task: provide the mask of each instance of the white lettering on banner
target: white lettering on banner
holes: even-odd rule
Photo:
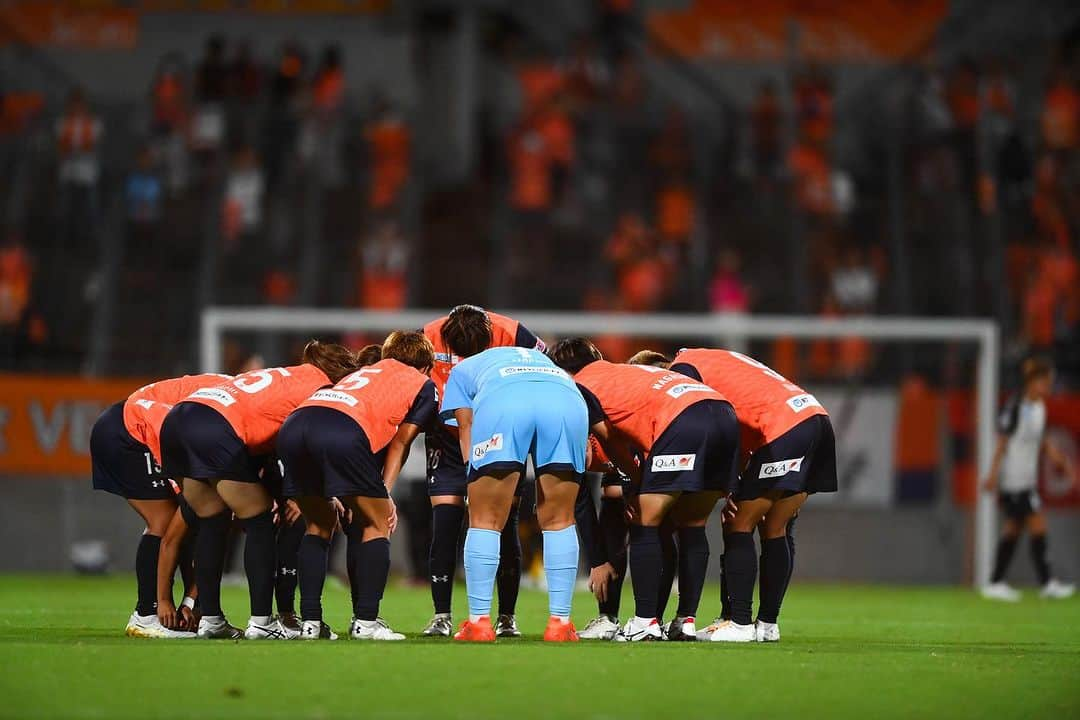
[[[214,401],[226,407],[230,406],[236,402],[236,398],[225,389],[213,387],[214,388],[203,388],[193,393],[188,397]]]
[[[658,455],[653,457],[651,468],[652,472],[667,472],[690,471],[694,469],[696,460],[696,454],[686,454],[682,455]]]
[[[57,403],[53,410],[51,418],[46,417],[44,409],[39,401],[34,400],[29,403],[29,412],[34,432],[40,448],[47,453],[53,453],[59,444],[59,440],[66,423],[68,412],[68,403],[64,402]]]
[[[332,402],[345,404],[351,407],[355,407],[358,403],[357,399],[347,393],[329,389],[325,389],[318,391],[311,396],[311,400]]]
[[[801,466],[805,456],[802,457],[762,464],[759,473],[759,479],[781,477],[791,473],[796,473],[801,471]]]
[[[808,407],[815,406],[819,407],[821,406],[818,400],[811,394],[803,394],[788,399],[786,403],[794,412],[798,413]]]
[[[836,439],[836,451],[839,491],[835,493],[819,493],[813,497],[816,504],[887,507],[895,502],[895,443],[898,402],[895,390],[874,390],[866,389],[854,394],[848,388],[816,388],[815,396],[825,408],[829,408]]]
[[[681,395],[692,392],[713,392],[713,389],[707,385],[695,383],[683,383],[671,387],[665,393],[674,398],[679,398]]]
[[[489,439],[473,445],[472,453],[472,460],[477,461],[483,459],[488,452],[503,449],[503,435],[500,433],[496,433]]]
[[[560,377],[568,377],[566,373],[562,369],[553,367],[539,366],[530,367],[528,366],[510,366],[499,369],[500,376],[505,377],[530,373],[537,373],[550,375]]]

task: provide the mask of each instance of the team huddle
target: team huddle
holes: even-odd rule
[[[673,359],[645,350],[624,363],[608,362],[586,338],[565,338],[550,349],[517,321],[464,304],[416,332],[398,331],[359,352],[314,340],[306,346],[300,364],[228,376],[207,374],[165,380],[146,386],[104,412],[91,433],[94,487],[123,496],[147,524],[136,554],[138,601],[126,629],[129,636],[172,638],[333,639],[338,635],[323,621],[322,597],[332,537],[344,533],[353,618],[347,633],[352,639],[403,640],[380,616],[397,516],[391,492],[417,435],[424,433],[432,516],[429,568],[434,615],[421,634],[482,643],[519,635],[515,614],[522,567],[517,515],[527,463],[531,457],[550,608],[543,640],[561,643],[580,639],[745,642],[779,640],[778,617],[794,564],[793,520],[810,494],[837,490],[835,442],[828,414],[813,396],[751,357],[721,349],[683,349]],[[244,557],[251,616],[244,630],[230,625],[221,608],[220,591],[230,528],[237,523],[245,533]],[[711,554],[705,525],[721,500],[724,537],[720,616],[699,631],[696,622]],[[600,614],[579,632],[569,618],[581,553]],[[454,630],[451,601],[462,528],[469,616]],[[627,568],[633,584],[634,614],[621,623],[618,603]],[[587,470],[602,473],[599,511],[584,478]],[[679,603],[669,622],[662,622],[676,577]],[[175,606],[172,581],[179,568],[185,597]],[[754,584],[759,584],[758,612],[753,616]]]

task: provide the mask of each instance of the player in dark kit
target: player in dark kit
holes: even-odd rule
[[[285,469],[286,494],[296,498],[309,523],[301,545],[299,561],[302,623],[301,640],[333,639],[337,637],[323,621],[321,597],[327,571],[329,544],[339,517],[329,500],[339,498],[353,518],[347,551],[354,615],[349,634],[354,639],[389,641],[404,640],[405,636],[392,630],[377,614],[390,568],[390,535],[396,526],[396,510],[389,494],[414,438],[437,418],[438,402],[434,385],[427,376],[433,363],[433,348],[421,333],[392,332],[382,348],[382,360],[348,375],[332,388],[319,389],[287,418],[278,436],[277,449]]]
[[[441,423],[425,435],[429,495],[432,508],[432,537],[428,568],[435,615],[423,631],[423,635],[450,637],[453,631],[451,612],[452,590],[457,567],[458,548],[463,533],[467,487],[467,469],[454,428]],[[463,356],[462,349],[477,346],[483,349],[511,346],[545,350],[544,342],[516,321],[473,305],[458,305],[446,316],[428,323],[422,330],[435,349],[435,363],[431,376],[441,397],[451,370]],[[518,503],[515,502],[501,535],[500,564],[497,575],[498,613],[495,629],[499,637],[519,637],[515,618],[516,604],[521,578],[521,549],[518,531]]]
[[[718,349],[687,349],[677,355],[670,369],[702,381],[732,401],[739,421],[742,451],[745,462],[734,497],[737,507],[725,526],[725,549],[723,567],[731,615],[704,629],[698,638],[721,642],[779,641],[778,614],[790,580],[793,563],[790,523],[810,493],[837,491],[835,440],[828,414],[815,397],[760,362],[736,352]],[[752,622],[752,595],[758,572],[758,561],[752,533],[757,528],[761,536],[761,598],[757,622]]]

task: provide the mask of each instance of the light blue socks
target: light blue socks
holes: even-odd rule
[[[490,616],[494,585],[500,559],[500,532],[492,530],[469,528],[464,542],[464,564],[470,620],[483,616]],[[575,559],[577,550],[575,537]],[[545,536],[545,551],[547,546]]]
[[[578,537],[575,524],[561,530],[543,532],[543,557],[545,574],[548,586],[550,615],[567,619],[571,613],[572,598],[577,577],[579,550]],[[470,605],[473,598],[470,591]],[[490,607],[490,594],[487,605]]]

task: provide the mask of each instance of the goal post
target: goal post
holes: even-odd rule
[[[986,319],[891,317],[826,318],[807,316],[696,314],[638,314],[581,312],[505,311],[528,328],[541,335],[558,336],[582,335],[586,336],[619,335],[673,339],[693,337],[714,338],[718,344],[732,340],[861,338],[870,341],[968,343],[976,348],[975,406],[976,420],[976,458],[979,478],[989,472],[995,443],[995,419],[999,384],[1000,342],[998,323]],[[224,336],[229,331],[316,334],[322,332],[388,332],[392,330],[423,327],[430,320],[445,314],[445,310],[372,311],[343,309],[261,307],[210,307],[202,311],[200,333],[201,372],[223,371]],[[973,579],[977,588],[989,581],[996,531],[994,499],[987,493],[977,492],[974,513],[974,542]]]

